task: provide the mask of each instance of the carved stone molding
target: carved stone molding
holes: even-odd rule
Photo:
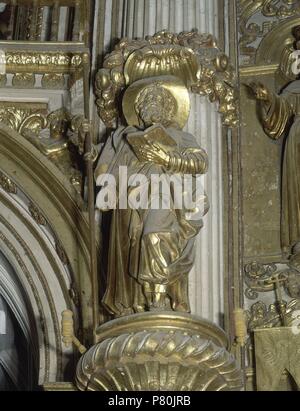
[[[49,238],[49,230],[54,233],[51,250],[52,254],[56,242],[60,242],[63,246],[68,259],[69,264],[63,266],[64,270],[70,270],[74,275],[74,282],[78,288],[83,315],[83,326],[85,338],[89,339],[90,303],[91,288],[90,284],[88,252],[89,236],[88,225],[85,212],[83,210],[82,201],[66,176],[32,145],[13,130],[2,124],[0,132],[0,159],[1,167],[10,179],[14,179],[19,191],[21,186],[22,191],[34,204],[38,206],[48,222],[47,227],[32,226],[36,229],[40,229]],[[55,258],[59,264],[59,259],[55,251]],[[28,210],[28,205],[23,209]],[[79,277],[79,272],[84,274]],[[84,297],[81,290],[85,291]]]
[[[76,382],[79,390],[100,391],[106,390],[119,391],[222,391],[240,390],[242,386],[242,376],[233,356],[227,350],[227,342],[224,332],[219,328],[210,323],[190,315],[169,313],[144,313],[118,319],[105,324],[98,329],[99,343],[90,349],[80,360],[77,367]]]

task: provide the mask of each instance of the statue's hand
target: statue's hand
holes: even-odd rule
[[[268,88],[263,84],[259,82],[253,82],[249,84],[249,85],[256,99],[260,101],[269,102],[271,101],[271,94]]]
[[[84,153],[84,149],[85,141],[87,133],[91,132],[91,126],[90,122],[86,119],[83,119],[83,120],[79,127],[78,134],[78,145],[79,153],[82,154]]]
[[[169,162],[169,158],[170,158],[168,154],[163,147],[156,143],[147,142],[147,143],[142,146],[140,150],[140,154],[144,161],[152,162],[163,166],[167,166]]]

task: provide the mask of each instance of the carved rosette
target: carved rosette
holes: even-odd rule
[[[47,225],[47,223],[46,219],[41,212],[37,206],[34,205],[36,204],[30,203],[28,207],[30,213],[33,218],[39,225],[43,225],[43,226]]]
[[[17,192],[17,187],[15,183],[8,177],[2,173],[0,171],[0,187],[4,189],[7,193],[14,194],[18,193]]]
[[[144,313],[118,319],[105,324],[98,329],[99,343],[92,347],[80,360],[77,367],[76,380],[77,387],[83,391],[221,391],[236,391],[242,388],[242,375],[233,356],[227,350],[227,340],[223,331],[216,326],[206,321],[187,314],[169,313]]]

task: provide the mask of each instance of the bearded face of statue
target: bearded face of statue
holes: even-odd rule
[[[177,109],[177,104],[175,99],[169,91],[162,87],[158,86],[151,86],[143,90],[138,97],[135,109],[138,116],[141,122],[141,125],[146,128],[151,126],[154,124],[160,124],[168,128],[170,125],[174,125],[174,119],[176,115]]]

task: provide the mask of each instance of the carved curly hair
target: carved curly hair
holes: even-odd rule
[[[157,123],[167,126],[173,125],[177,122],[174,119],[178,110],[177,102],[175,98],[169,90],[165,89],[160,83],[156,83],[143,89],[139,94],[136,100],[135,105],[135,109],[136,113],[140,119],[146,126],[151,125]]]

